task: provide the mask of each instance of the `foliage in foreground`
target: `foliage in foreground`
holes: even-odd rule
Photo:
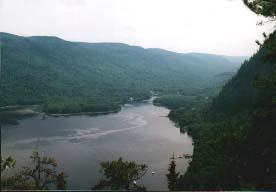
[[[134,162],[124,161],[120,157],[118,160],[103,162],[101,164],[101,170],[104,175],[105,179],[100,180],[100,182],[92,189],[99,189],[104,190],[102,189],[111,190],[127,190],[146,191],[145,187],[137,185],[137,182],[146,174],[147,170],[147,165],[143,164],[138,164]]]
[[[273,0],[243,0],[243,1],[251,10],[257,14],[259,14],[266,17],[270,18],[272,21],[276,19],[276,2]]]
[[[173,159],[172,159],[168,169],[169,173],[167,175],[166,173],[168,184],[168,188],[170,191],[174,191],[176,190],[177,182],[179,175],[178,171],[177,173],[176,170],[176,165],[174,160],[174,156],[173,155]]]
[[[5,159],[4,160],[1,156],[1,173],[5,170],[9,169],[14,167],[16,163],[16,160],[11,157],[9,157]]]
[[[57,163],[55,159],[50,157],[40,157],[39,152],[33,152],[33,154],[30,158],[32,159],[33,167],[25,167],[20,171],[13,176],[9,177],[3,176],[2,172],[6,170],[15,166],[15,160],[10,157],[4,160],[3,161],[1,157],[1,190],[46,190],[55,188],[59,190],[63,190],[66,189],[66,177],[63,172],[59,173],[56,171]]]

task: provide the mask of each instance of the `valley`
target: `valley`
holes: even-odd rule
[[[40,105],[40,110],[48,114],[65,114],[87,112],[98,112],[117,111],[121,105],[129,102],[132,97],[134,102],[150,98],[153,92],[160,95],[170,94],[199,95],[214,94],[233,74],[229,76],[222,74],[226,72],[235,73],[246,57],[231,57],[198,53],[182,54],[159,49],[145,49],[141,47],[115,43],[89,43],[71,42],[60,39],[56,37],[22,37],[5,33],[1,33],[1,56],[2,66],[1,79],[0,106],[3,107],[13,105]]]

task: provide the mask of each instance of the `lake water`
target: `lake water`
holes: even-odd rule
[[[174,155],[186,153],[192,154],[193,150],[192,142],[192,138],[185,134],[181,133],[167,117],[169,110],[163,107],[153,106],[151,99],[150,101],[133,105],[125,105],[120,112],[112,114],[96,116],[90,116],[48,117],[36,116],[31,118],[20,120],[17,125],[6,125],[1,127],[1,155],[5,157],[9,155],[13,156],[17,161],[17,167],[31,164],[29,158],[33,150],[37,150],[44,155],[49,155],[54,157],[58,162],[58,169],[64,171],[68,176],[68,189],[89,189],[96,184],[102,176],[99,171],[100,167],[100,162],[117,159],[121,157],[125,160],[134,161],[147,164],[149,167],[148,173],[137,183],[146,186],[148,190],[167,190],[167,183],[166,176],[171,157],[174,151]],[[187,159],[176,159],[177,171],[184,173],[189,163]],[[150,173],[154,171],[154,176]]]

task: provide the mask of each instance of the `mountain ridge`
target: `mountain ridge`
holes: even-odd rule
[[[95,42],[77,41],[73,41],[64,39],[57,36],[51,36],[39,35],[23,36],[10,33],[6,32],[0,32],[0,37],[3,35],[20,37],[29,38],[42,38],[57,39],[63,41],[74,43],[78,43],[93,44],[98,45],[96,44],[109,45],[119,45],[131,47],[136,48],[140,48],[146,50],[157,50],[174,53],[175,54],[192,55],[196,54],[197,55],[208,55],[224,57],[236,58],[244,61],[244,60],[249,58],[249,56],[238,55],[236,56],[220,54],[211,53],[197,52],[183,52],[173,51],[161,48],[156,48],[152,47],[150,48],[146,48],[142,46],[134,45],[125,43],[117,42]]]
[[[23,37],[5,33],[0,33],[1,38],[2,68],[1,81],[0,106],[24,104],[39,104],[44,106],[43,110],[47,112],[62,113],[68,112],[105,111],[115,110],[121,104],[126,103],[131,96],[136,100],[150,97],[150,90],[161,93],[168,92],[176,92],[181,91],[186,94],[192,94],[210,85],[214,75],[224,72],[236,71],[241,62],[233,62],[220,56],[201,55],[197,56],[187,54],[183,54],[157,49],[145,49],[141,47],[128,45],[119,43],[84,43],[65,41],[56,37],[42,37],[38,36],[34,37]]]

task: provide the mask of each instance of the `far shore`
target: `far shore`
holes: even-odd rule
[[[83,112],[73,113],[57,114],[52,114],[44,113],[45,115],[50,116],[56,117],[61,116],[67,116],[82,115],[96,115],[105,114],[116,113],[120,111],[121,109],[121,107],[115,110],[110,111],[94,112]]]
[[[0,107],[0,110],[4,110],[0,112],[5,113],[13,114],[18,115],[28,115],[32,114],[52,116],[56,117],[59,116],[66,116],[83,115],[96,115],[103,114],[116,113],[120,111],[121,109],[121,107],[115,110],[109,111],[90,112],[86,112],[68,113],[47,113],[39,111],[34,110],[33,108],[34,106],[29,106],[24,105],[20,106],[19,105],[15,106],[8,106]],[[39,106],[37,105],[35,106],[35,107]]]
[[[86,112],[68,113],[47,113],[39,110],[37,109],[41,106],[39,105],[11,105],[9,106],[4,106],[0,107],[0,113],[6,113],[20,116],[31,115],[43,115],[55,117],[66,116],[85,115],[99,115],[115,113],[120,112],[123,105],[120,105],[117,109],[109,111],[90,112]],[[151,102],[158,97],[154,96],[147,100],[142,100],[145,101],[149,101]]]

